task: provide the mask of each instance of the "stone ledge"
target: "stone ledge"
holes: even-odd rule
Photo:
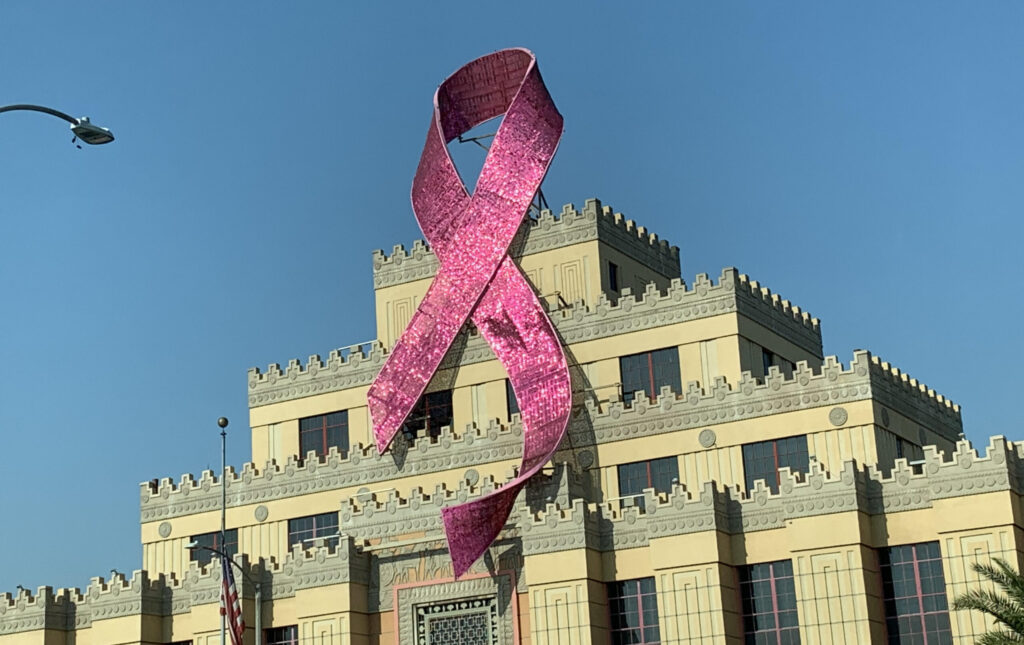
[[[567,444],[577,450],[621,440],[703,428],[720,423],[757,418],[793,411],[832,407],[873,398],[880,387],[885,389],[887,407],[925,422],[931,430],[954,442],[962,430],[959,408],[945,398],[923,390],[911,380],[894,379],[890,368],[866,351],[856,352],[847,370],[835,357],[828,357],[817,371],[801,361],[790,379],[773,367],[763,382],[747,373],[734,386],[719,378],[706,389],[693,382],[681,395],[664,389],[652,404],[642,395],[628,408],[616,396],[598,406],[590,397],[570,420]],[[482,464],[520,459],[522,429],[516,417],[506,426],[493,419],[485,429],[471,424],[459,435],[446,427],[435,441],[420,437],[412,447],[398,443],[391,450],[404,451],[404,466],[400,471],[390,458],[381,459],[374,446],[353,445],[345,457],[334,452],[318,459],[312,453],[303,460],[291,458],[283,465],[271,461],[262,469],[248,462],[240,473],[228,469],[228,502],[230,506],[252,504],[319,491],[377,484],[401,477],[475,467]],[[176,485],[170,478],[141,484],[141,519],[143,523],[218,509],[220,502],[220,482],[211,471],[204,471],[199,480],[186,473]]]
[[[726,314],[739,313],[779,333],[815,356],[822,356],[822,345],[819,321],[746,277],[733,268],[725,268],[715,284],[704,274],[698,274],[691,290],[680,280],[674,279],[663,293],[651,282],[643,294],[633,294],[629,288],[624,288],[621,296],[614,304],[603,295],[592,308],[580,303],[549,313],[557,331],[567,345]],[[251,408],[362,386],[369,386],[384,363],[386,351],[378,342],[331,351],[325,363],[318,355],[311,355],[305,365],[293,358],[284,370],[277,364],[271,364],[265,373],[254,367],[248,371],[249,404]],[[457,353],[450,352],[441,365],[442,369],[494,360],[494,354],[479,335],[467,335],[464,347]]]

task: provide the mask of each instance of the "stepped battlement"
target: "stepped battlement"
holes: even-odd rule
[[[750,419],[792,411],[832,407],[857,401],[876,399],[889,408],[910,418],[919,419],[926,427],[953,442],[958,440],[962,432],[960,409],[948,399],[906,384],[900,379],[893,383],[890,374],[877,373],[876,359],[868,351],[857,351],[847,368],[834,356],[825,357],[821,365],[812,365],[800,360],[790,378],[773,365],[764,380],[744,371],[738,383],[730,383],[722,376],[707,384],[689,382],[684,392],[678,394],[664,387],[651,403],[646,396],[637,396],[628,407],[617,393],[607,394],[607,400],[596,401],[590,396],[584,400],[587,412],[570,422],[571,444],[578,446],[706,427],[711,424]],[[835,425],[823,414],[822,429]]]
[[[691,288],[679,279],[673,279],[667,289],[661,291],[651,282],[643,294],[634,294],[627,286],[615,303],[603,295],[592,306],[578,302],[549,313],[564,342],[571,344],[616,335],[626,331],[637,331],[730,313],[739,313],[779,332],[791,341],[815,355],[822,355],[820,323],[817,319],[740,274],[738,270],[732,267],[723,269],[716,283],[705,274],[698,274]],[[275,362],[264,372],[257,368],[248,370],[249,406],[253,407],[371,384],[388,352],[376,342],[330,352],[326,362],[318,355],[311,355],[304,365],[297,359],[292,359],[284,370]],[[445,369],[496,359],[483,339],[476,335],[471,335],[459,357],[447,356],[440,368]]]
[[[661,274],[670,277],[679,277],[679,249],[611,208],[602,204],[599,199],[587,199],[581,212],[572,203],[565,204],[556,216],[550,209],[543,209],[537,219],[525,218],[513,246],[513,257],[521,257],[586,241],[599,240],[607,243]],[[386,287],[431,277],[437,272],[438,260],[426,242],[421,239],[414,241],[409,251],[401,243],[394,246],[390,255],[378,249],[372,253],[375,288]]]
[[[782,528],[794,519],[805,517],[851,512],[879,515],[928,508],[944,499],[1009,490],[1019,495],[1024,493],[1024,443],[1013,444],[1001,436],[991,437],[985,456],[979,455],[967,441],[958,442],[957,450],[945,457],[933,447],[926,447],[924,463],[910,466],[906,459],[898,459],[892,473],[886,477],[875,468],[847,460],[835,474],[828,473],[820,463],[812,462],[810,474],[800,475],[781,468],[779,491],[773,494],[760,480],[751,492],[709,481],[695,491],[677,484],[668,494],[646,489],[644,505],[623,506],[616,500],[598,502],[576,499],[565,505],[555,502],[536,512],[520,507],[518,523],[526,554],[548,552],[587,546],[601,551],[646,546],[655,538],[711,530],[734,534]],[[872,536],[865,534],[859,539],[871,545]]]
[[[857,351],[847,367],[834,356],[826,357],[820,365],[798,362],[790,378],[773,366],[763,379],[744,372],[738,382],[730,383],[721,377],[708,384],[690,382],[680,394],[664,388],[653,403],[642,395],[627,406],[615,390],[601,390],[602,397],[584,396],[584,414],[575,414],[570,421],[568,445],[580,449],[630,438],[706,428],[710,425],[803,410],[821,409],[821,430],[836,426],[829,415],[833,409],[844,404],[874,399],[890,410],[919,421],[925,427],[954,443],[963,432],[959,406],[900,373],[898,377],[867,351]],[[312,452],[303,458],[291,457],[282,464],[270,460],[264,467],[248,462],[240,472],[228,469],[228,504],[233,506],[289,497],[310,492],[364,486],[408,476],[468,468],[498,461],[516,461],[521,457],[522,429],[517,417],[510,424],[491,419],[487,426],[467,425],[460,431],[444,427],[437,438],[420,437],[411,445],[395,445],[404,455],[404,467],[399,471],[391,458],[381,459],[374,444],[354,443],[346,455],[333,451],[319,459]],[[143,523],[220,508],[220,483],[212,471],[204,471],[198,480],[186,473],[177,484],[169,478],[141,484],[141,518]],[[287,374],[305,373],[294,362]]]

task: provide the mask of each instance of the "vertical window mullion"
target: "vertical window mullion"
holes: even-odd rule
[[[653,364],[654,360],[654,356],[653,352],[647,352],[647,357],[649,370],[649,377],[648,398],[652,401],[656,398],[656,394],[654,391],[655,385],[654,372],[654,368]]]
[[[771,592],[771,597],[772,609],[775,627],[775,640],[777,644],[781,644],[781,630],[779,617],[778,604],[775,576],[775,565],[774,563],[769,566],[769,581]]]
[[[776,483],[776,491],[781,483],[780,481],[779,468],[778,440],[773,440],[771,445],[772,445],[774,464],[774,472]]]
[[[925,645],[928,643],[928,635],[923,604],[923,592],[920,575],[918,556],[917,558],[918,545],[914,545],[911,550],[912,558],[912,563],[915,580],[915,592],[917,601],[922,633]]]

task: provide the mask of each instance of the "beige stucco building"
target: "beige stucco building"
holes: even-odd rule
[[[222,480],[210,472],[141,484],[142,567],[130,579],[94,580],[85,591],[45,589],[0,597],[0,644],[219,643],[219,566],[192,542],[231,551],[252,580],[240,578],[248,643],[255,642],[255,581],[261,581],[264,643],[347,644],[803,643],[970,643],[987,628],[981,616],[948,610],[951,599],[978,581],[969,565],[995,557],[1021,562],[1024,446],[995,436],[981,451],[964,442],[958,406],[865,350],[843,361],[823,355],[819,321],[734,269],[683,282],[677,249],[593,199],[578,211],[570,205],[524,224],[512,253],[549,308],[571,364],[576,403],[567,437],[547,473],[529,485],[501,536],[467,577],[454,581],[442,533],[439,508],[488,492],[513,476],[521,452],[522,428],[503,370],[483,340],[470,329],[457,340],[400,440],[382,457],[372,445],[365,392],[437,271],[437,260],[423,243],[372,255],[378,341],[248,373],[252,461]],[[223,485],[227,485],[227,542],[217,539]]]

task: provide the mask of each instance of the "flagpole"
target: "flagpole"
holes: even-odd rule
[[[220,417],[217,422],[221,430],[221,446],[222,450],[221,477],[221,487],[222,491],[221,508],[220,543],[220,548],[225,549],[226,543],[226,428],[229,422],[226,417]],[[225,645],[226,608],[228,599],[223,597],[222,604],[220,641],[221,645]],[[222,581],[228,572],[224,571],[224,560],[223,557],[221,561],[222,575]]]

